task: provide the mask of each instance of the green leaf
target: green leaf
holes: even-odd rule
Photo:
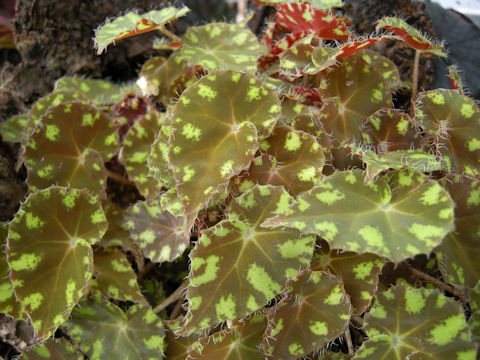
[[[91,105],[89,100],[83,93],[78,90],[70,89],[61,90],[57,90],[39,99],[32,107],[29,113],[29,118],[28,122],[25,127],[26,135],[28,136],[32,133],[35,128],[41,121],[43,116],[52,108],[64,103],[72,101],[76,101],[87,105]],[[62,79],[58,81],[62,81]]]
[[[474,360],[476,356],[476,345],[470,341],[470,332],[463,313],[462,305],[443,295],[436,290],[412,288],[404,285],[398,285],[383,293],[379,293],[375,303],[366,319],[365,330],[370,338],[357,351],[355,359],[393,359],[397,360],[410,359],[433,359],[437,360],[452,359]]]
[[[170,98],[177,95],[169,92],[171,86],[175,79],[176,79],[183,75],[185,70],[188,68],[185,58],[177,52],[171,55],[166,61],[162,56],[154,57],[147,61],[142,67],[139,77],[136,84],[144,96],[153,96],[159,101],[165,103],[169,103]]]
[[[360,254],[338,250],[330,250],[326,243],[321,245],[321,247],[317,254],[314,255],[311,266],[312,270],[328,270],[334,275],[339,277],[342,281],[346,292],[349,296],[352,304],[354,314],[360,315],[367,310],[369,305],[377,291],[380,273],[384,264],[383,260],[376,255],[372,254]]]
[[[154,30],[174,20],[187,14],[190,10],[185,7],[178,9],[174,7],[167,7],[160,10],[154,10],[140,15],[134,12],[130,12],[113,20],[112,22],[108,22],[96,30],[94,40],[96,51],[99,56],[107,46],[112,43],[119,40]]]
[[[121,101],[127,92],[131,91],[129,86],[123,87],[117,84],[101,79],[87,79],[71,77],[63,77],[56,81],[54,89],[55,93],[63,91],[74,92],[74,93],[79,92],[95,103],[96,105],[101,107],[115,104]]]
[[[380,73],[390,89],[395,89],[399,86],[401,82],[400,73],[396,65],[389,59],[372,50],[368,49],[363,49],[358,55],[365,61],[369,64],[375,67],[376,70]]]
[[[109,225],[107,231],[98,244],[99,245],[105,248],[118,246],[125,250],[136,254],[140,252],[137,245],[133,242],[128,231],[121,226],[123,225],[125,213],[125,209],[119,207],[109,201],[105,201],[103,204],[103,208]]]
[[[168,122],[164,122],[157,133],[154,141],[151,146],[150,154],[147,158],[147,163],[150,175],[154,177],[160,183],[165,187],[171,188],[176,184],[172,173],[168,167],[169,161],[168,152],[169,154],[169,138],[172,132],[171,126]]]
[[[309,189],[313,186],[320,183],[324,161],[324,155],[320,146],[312,135],[293,129],[288,126],[283,125],[275,128],[271,136],[262,142],[260,146],[266,153],[259,157],[255,158],[251,166],[248,171],[248,175],[240,178],[238,184],[241,189],[248,185],[260,184],[283,185],[293,196],[299,193]]]
[[[154,262],[160,262],[173,261],[181,256],[190,243],[189,237],[185,235],[185,217],[181,216],[174,216],[168,211],[163,210],[158,198],[147,202],[139,202],[129,208],[125,215],[125,219],[124,226],[130,233],[131,238],[136,242],[141,249],[145,257],[150,259]]]
[[[379,156],[373,151],[365,150],[361,150],[360,154],[367,167],[366,172],[366,181],[369,181],[385,170],[392,169],[398,169],[407,168],[420,172],[431,172],[443,169],[443,165],[441,161],[437,161],[435,156],[418,150],[400,150],[388,152],[381,156]]]
[[[102,294],[108,298],[125,301],[130,301],[143,304],[148,304],[143,297],[137,282],[137,277],[124,253],[120,249],[112,247],[104,250],[100,248],[94,252],[94,259],[95,279]]]
[[[79,188],[86,188],[97,193],[103,191],[107,174],[104,165],[104,161],[109,159],[116,153],[118,145],[118,136],[106,114],[98,111],[93,107],[76,102],[67,102],[52,108],[42,117],[42,125],[37,127],[24,151],[23,157],[26,161],[28,172],[27,182],[31,188],[46,188],[54,183]]]
[[[177,331],[181,328],[181,321],[183,320],[183,316],[180,316],[173,320],[169,320],[165,321],[165,325],[168,330],[166,337],[167,349],[165,354],[168,360],[185,360],[187,356],[191,349],[191,345],[195,344],[199,339],[199,335],[195,334],[192,334],[188,336],[176,336],[175,333]]]
[[[73,345],[67,340],[63,338],[58,339],[50,338],[48,341],[37,345],[33,348],[26,352],[23,352],[19,359],[24,360],[43,360],[47,359],[58,360],[80,360],[85,359],[83,355],[77,353]]]
[[[93,256],[91,245],[100,240],[107,228],[106,218],[100,205],[96,205],[97,199],[80,190],[60,187],[53,187],[32,193],[22,205],[9,227],[7,250],[8,261],[11,272],[11,279],[17,299],[24,305],[26,311],[31,318],[35,330],[39,339],[46,339],[67,319],[72,309],[85,293],[93,271]]]
[[[293,360],[307,355],[313,351],[323,347],[329,342],[341,335],[348,327],[351,314],[350,302],[339,280],[331,275],[318,271],[307,270],[288,283],[289,293],[283,301],[271,308],[267,315],[269,322],[263,345],[267,355],[279,360],[289,359]]]
[[[362,131],[364,142],[375,146],[379,154],[390,152],[388,151],[419,149],[421,146],[422,137],[421,137],[418,129],[416,128],[408,115],[395,109],[381,109],[368,118],[362,127]]]
[[[210,336],[199,339],[196,343],[192,344],[192,349],[188,354],[187,358],[201,360],[213,359],[236,360],[242,360],[246,359],[253,360],[264,360],[264,353],[258,348],[260,347],[267,324],[266,317],[262,314],[254,315],[250,318],[239,321],[235,321],[227,328],[215,333]]]
[[[257,66],[257,59],[261,52],[259,42],[254,33],[241,24],[215,23],[211,23],[203,26],[193,27],[188,28],[183,39],[183,45],[180,51],[181,56],[187,60],[191,65],[200,65],[204,68],[210,71],[218,69],[228,69],[238,71],[256,72]]]
[[[453,90],[438,89],[419,94],[415,109],[416,116],[425,132],[432,136],[437,152],[446,163],[449,171],[454,172],[465,173],[469,175],[475,175],[480,173],[480,109],[473,99],[460,94]]]
[[[266,186],[257,185],[232,201],[227,210],[229,218],[208,229],[204,230],[190,255],[191,264],[189,277],[190,281],[187,291],[189,307],[185,325],[182,333],[197,332],[225,320],[241,318],[265,305],[274,297],[281,292],[287,279],[296,275],[300,268],[308,265],[312,254],[315,240],[314,236],[301,236],[296,230],[264,229],[259,226],[266,218],[285,210],[292,199],[282,187]]]
[[[248,168],[258,147],[257,140],[262,140],[270,134],[280,115],[280,104],[275,92],[251,75],[230,71],[217,71],[199,80],[183,93],[172,112],[172,134],[170,140],[169,167],[173,169],[178,193],[183,202],[187,218],[187,232],[191,229],[198,212],[208,206],[208,202],[214,195],[223,193],[231,177]],[[192,156],[196,157],[198,161],[192,162]]]
[[[27,318],[21,303],[17,301],[13,289],[12,285],[10,281],[10,270],[5,256],[2,252],[0,255],[0,313],[7,314],[15,319],[20,320],[26,320]],[[5,238],[0,235],[1,244],[4,244],[4,239],[6,240],[7,232],[5,232]]]
[[[128,131],[124,138],[122,147],[119,156],[120,161],[125,164],[126,171],[130,179],[134,181],[140,193],[146,198],[154,198],[161,192],[162,184],[157,179],[149,174],[149,169],[147,166],[147,159],[150,154],[152,144],[155,139],[155,135],[160,129],[165,120],[165,115],[157,112],[151,112],[137,120],[134,124]]]
[[[293,227],[304,233],[313,233],[323,237],[332,247],[360,253],[369,252],[388,258],[397,263],[406,258],[432,251],[453,228],[453,203],[449,195],[437,182],[410,170],[397,171],[385,178],[379,178],[366,184],[361,170],[352,170],[335,173],[327,178],[322,184],[300,195],[295,203],[284,213],[267,220],[262,226],[269,227],[282,226]]]
[[[468,287],[474,287],[480,277],[480,265],[478,259],[480,255],[480,219],[479,215],[480,211],[480,184],[478,178],[471,178],[466,176],[458,177],[449,176],[445,182],[445,185],[449,192],[455,203],[455,231],[448,234],[441,244],[436,248],[435,253],[439,262],[439,268],[442,274],[448,282],[463,288]]]
[[[392,32],[399,37],[411,47],[416,50],[435,55],[442,57],[446,57],[446,55],[443,51],[443,45],[435,43],[429,40],[416,29],[400,18],[392,17],[385,17],[376,22],[376,29],[384,28],[387,30]]]
[[[306,74],[318,72],[317,68],[311,68],[312,62],[312,55],[316,49],[312,45],[300,43],[300,44],[291,47],[285,51],[280,55],[280,70],[282,74],[286,76],[292,81]]]
[[[321,95],[325,102],[322,112],[322,122],[326,133],[331,135],[333,141],[341,144],[346,141],[360,143],[363,139],[360,128],[365,119],[382,108],[392,106],[391,93],[382,76],[373,65],[369,64],[358,55],[353,55],[341,61],[339,65],[328,72],[325,77],[325,83],[322,87]]]
[[[149,306],[141,305],[131,306],[125,314],[118,306],[107,302],[101,303],[83,303],[74,309],[72,316],[66,325],[70,335],[91,360],[102,360],[131,359],[148,360],[162,358],[165,347],[164,341],[165,333],[161,319],[157,316]]]
[[[21,143],[27,134],[24,133],[24,129],[28,121],[28,114],[19,114],[9,118],[9,119],[5,121],[0,123],[0,134],[3,141],[8,142]]]

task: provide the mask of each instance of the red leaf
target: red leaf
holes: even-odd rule
[[[334,16],[325,12],[321,11],[306,3],[296,4],[289,3],[280,5],[276,15],[276,24],[286,28],[294,32],[314,32],[321,38],[331,40],[347,40],[350,34],[345,25]]]
[[[381,36],[383,37],[375,38],[368,38],[363,40],[355,41],[349,43],[342,46],[336,57],[345,58],[352,55],[357,52],[366,48],[373,45],[378,42],[389,39],[394,39],[393,37],[389,36]]]

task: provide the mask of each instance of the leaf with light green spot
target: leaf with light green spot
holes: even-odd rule
[[[455,224],[455,231],[448,234],[441,244],[436,248],[435,253],[439,261],[439,268],[442,274],[448,282],[462,288],[474,286],[480,277],[480,265],[478,260],[480,256],[480,179],[466,176],[449,176],[444,183],[455,203],[455,210],[454,214]]]
[[[388,151],[418,149],[421,148],[422,138],[418,129],[416,128],[408,115],[395,109],[381,109],[369,117],[367,119],[363,125],[362,130],[363,138],[365,143],[375,146],[379,154],[387,153]]]
[[[192,348],[187,357],[189,359],[205,360],[210,359],[239,360],[249,359],[250,360],[264,360],[264,354],[260,347],[267,324],[266,318],[263,314],[259,314],[240,321],[235,321],[227,328],[211,335],[207,337],[200,338],[197,342],[191,345]]]
[[[401,81],[399,69],[397,67],[391,60],[375,51],[368,49],[363,49],[358,55],[365,61],[369,64],[375,67],[375,68],[382,76],[389,88],[393,90],[398,88],[401,85]]]
[[[10,281],[10,270],[7,263],[6,256],[2,253],[0,256],[0,313],[7,314],[15,319],[20,320],[26,320],[27,317],[24,311],[21,303],[16,300],[12,285]],[[6,242],[7,234],[7,228],[5,225],[5,236],[0,236],[0,242],[3,246]],[[1,235],[3,235],[3,231],[1,231]]]
[[[156,133],[159,132],[165,120],[165,115],[157,112],[150,112],[139,119],[128,131],[124,138],[122,147],[119,156],[120,161],[125,164],[126,171],[130,179],[134,181],[139,191],[144,197],[149,199],[157,196],[161,192],[162,184],[157,179],[149,174],[149,169],[147,166],[147,159],[150,155],[152,143],[154,142]]]
[[[351,307],[349,299],[340,281],[333,276],[323,272],[306,270],[288,283],[288,293],[282,301],[271,308],[267,315],[269,323],[265,336],[263,347],[267,355],[279,360],[296,359],[307,355],[315,350],[320,349],[339,336],[348,328],[351,314]]]
[[[313,233],[321,236],[328,241],[331,247],[360,253],[369,252],[388,258],[397,263],[404,259],[420,254],[431,252],[453,228],[453,202],[448,194],[439,183],[411,170],[396,171],[385,177],[380,177],[365,184],[363,172],[359,170],[337,172],[326,178],[323,183],[300,195],[286,213],[278,215],[266,221],[262,226],[269,227],[287,226],[295,228],[306,234]]]
[[[290,3],[286,4],[280,4],[278,10],[275,15],[276,17],[276,25],[292,32],[301,32],[314,33],[320,38],[328,40],[347,40],[350,35],[350,32],[341,19],[332,14],[327,13],[318,9],[311,5],[306,3]]]
[[[161,319],[153,311],[148,305],[135,305],[130,307],[126,313],[116,306],[108,302],[98,303],[83,303],[73,310],[71,318],[65,326],[73,339],[91,360],[106,360],[129,359],[149,360],[162,358],[165,350],[165,333]]]
[[[170,167],[174,172],[178,195],[182,199],[187,217],[187,232],[191,229],[199,211],[206,208],[214,195],[223,193],[232,177],[248,167],[258,147],[257,141],[265,139],[272,131],[280,115],[280,105],[276,92],[251,75],[232,71],[217,71],[199,80],[183,92],[172,113],[172,134],[170,138],[169,151]],[[198,160],[192,162],[192,155]]]
[[[439,89],[420,93],[415,108],[416,117],[425,132],[429,134],[433,139],[434,145],[438,154],[446,164],[447,168],[450,172],[463,173],[470,175],[480,174],[480,109],[474,100],[453,90]]]
[[[4,142],[10,142],[19,143],[23,141],[25,137],[29,135],[24,132],[25,127],[28,122],[28,114],[19,114],[9,118],[9,119],[5,121],[0,123],[0,136]]]
[[[163,209],[169,212],[173,215],[177,217],[184,216],[184,211],[182,202],[179,198],[177,194],[176,188],[172,188],[166,192],[162,193],[160,197],[160,204]]]
[[[181,256],[190,243],[189,237],[185,235],[185,218],[182,216],[175,216],[163,209],[158,198],[147,202],[139,202],[129,208],[125,214],[123,227],[129,231],[131,237],[140,248],[146,258],[150,259],[154,262],[162,262],[173,261]]]
[[[191,349],[191,345],[195,344],[199,339],[199,335],[195,334],[192,334],[188,336],[176,336],[174,331],[178,331],[181,327],[181,321],[183,318],[183,316],[179,316],[174,320],[169,320],[165,321],[165,325],[167,330],[166,339],[167,349],[165,353],[167,360],[187,360],[187,355]]]
[[[96,204],[96,199],[83,190],[71,189],[60,187],[52,187],[34,193],[22,204],[9,228],[7,250],[8,263],[11,270],[11,279],[17,299],[23,304],[26,312],[32,320],[33,325],[39,339],[46,339],[67,319],[72,309],[85,293],[93,271],[93,252],[91,246],[100,240],[107,228],[107,222],[101,206]],[[53,292],[57,296],[50,296]]]
[[[244,182],[256,183],[263,185],[267,184],[284,186],[292,195],[296,195],[311,188],[313,186],[320,183],[322,176],[322,170],[325,158],[322,149],[313,136],[302,131],[298,131],[286,125],[282,125],[275,128],[271,136],[262,142],[260,146],[267,152],[260,157],[255,158],[248,171],[248,175],[238,179],[240,188]]]
[[[108,298],[125,301],[130,301],[143,304],[147,303],[143,297],[137,282],[137,277],[124,253],[118,248],[113,247],[103,250],[100,248],[94,250],[94,261],[95,279],[102,294]]]
[[[47,359],[58,360],[83,360],[84,356],[76,352],[75,348],[69,341],[64,338],[57,339],[51,338],[49,340],[43,343],[37,345],[33,348],[28,351],[22,353],[21,357],[18,359],[25,360],[43,360]]]
[[[37,126],[24,151],[23,158],[25,159],[28,172],[27,182],[31,188],[45,188],[53,184],[69,186],[80,188],[85,188],[98,193],[103,191],[107,175],[104,165],[105,161],[109,159],[117,152],[118,144],[118,136],[113,127],[110,118],[104,113],[98,111],[93,107],[76,102],[68,102],[51,108],[42,118],[42,125]]]
[[[138,246],[132,240],[128,231],[123,226],[125,212],[126,210],[117,206],[113,203],[109,201],[104,201],[103,206],[104,211],[109,225],[107,231],[98,244],[99,245],[105,248],[112,247],[121,247],[124,251],[129,251],[136,255],[140,253]]]
[[[142,67],[139,77],[136,84],[144,96],[153,96],[158,101],[165,103],[169,103],[171,98],[176,95],[169,92],[171,86],[175,79],[177,79],[183,75],[188,66],[188,65],[184,57],[178,52],[171,55],[167,60],[160,56],[149,59]]]
[[[381,258],[373,254],[360,254],[336,250],[330,250],[327,244],[323,243],[317,254],[314,255],[311,266],[311,270],[321,270],[326,271],[327,269],[333,274],[341,279],[346,292],[349,296],[352,304],[354,314],[360,315],[367,310],[371,302],[377,291],[379,279],[379,274],[381,273],[384,262]]]
[[[259,41],[255,35],[247,28],[241,24],[215,23],[211,23],[206,25],[188,28],[183,38],[183,45],[179,53],[192,65],[200,65],[209,71],[220,69],[228,69],[238,71],[256,72],[257,66],[257,59],[261,52]]]
[[[333,66],[337,64],[337,57],[339,54],[340,50],[339,48],[325,47],[317,47],[312,54],[311,60],[313,66],[310,73],[314,74],[320,72]]]
[[[325,101],[322,111],[321,121],[327,134],[331,137],[333,142],[341,144],[347,141],[360,143],[363,139],[361,126],[365,119],[382,108],[392,106],[392,99],[390,91],[381,74],[374,66],[369,64],[356,54],[342,60],[338,66],[331,69],[325,76],[326,85],[320,92],[322,97]]]
[[[311,5],[318,9],[325,10],[339,7],[343,7],[343,3],[342,0],[251,0],[257,3],[266,5],[271,6],[277,6],[281,4],[294,3],[301,3],[303,2]]]
[[[122,16],[120,16],[96,29],[95,34],[94,42],[97,53],[99,56],[108,45],[122,39],[134,36],[151,31],[155,30],[170,22],[186,15],[190,10],[185,7],[178,9],[174,7],[166,7],[160,10],[152,10],[141,15],[134,12],[130,12]]]
[[[182,333],[197,332],[225,320],[241,318],[265,305],[274,297],[281,292],[287,279],[296,275],[301,267],[308,266],[312,254],[315,241],[314,236],[301,236],[299,231],[278,229],[271,230],[260,228],[260,224],[268,217],[286,210],[292,199],[283,188],[269,185],[261,186],[257,185],[231,201],[227,208],[229,218],[204,231],[190,254],[191,263],[187,296],[189,303],[188,315]]]
[[[83,104],[91,105],[90,101],[81,91],[72,89],[70,90],[64,89],[66,90],[57,90],[41,98],[34,104],[29,112],[29,118],[28,122],[25,127],[25,131],[29,134],[32,133],[35,128],[41,121],[44,114],[48,112],[51,107],[54,107],[64,103],[72,101],[76,101]]]
[[[175,182],[172,171],[168,168],[169,160],[168,154],[169,152],[169,138],[172,131],[170,124],[166,122],[161,125],[160,129],[157,133],[155,139],[152,143],[149,156],[147,158],[147,164],[150,176],[153,176],[161,184],[165,187],[171,188],[175,186]]]
[[[450,298],[446,297],[437,290],[426,289],[422,288],[418,289],[403,285],[398,285],[393,287],[386,292],[377,294],[376,301],[365,320],[365,330],[369,337],[356,352],[355,359],[390,359],[394,360],[415,359],[448,360],[453,359],[472,360],[476,359],[476,344],[470,341],[470,331],[466,322],[462,305]]]
[[[87,79],[72,77],[62,77],[56,81],[54,89],[55,92],[63,91],[78,92],[82,93],[89,99],[94,102],[97,106],[102,107],[118,103],[122,100],[126,93],[131,91],[131,87],[127,86],[123,87],[115,83],[101,79]]]
[[[420,172],[431,172],[439,170],[442,170],[443,166],[442,162],[437,160],[435,156],[418,150],[400,150],[387,152],[379,157],[374,151],[366,150],[360,150],[360,155],[367,167],[366,172],[366,181],[369,181],[374,178],[379,174],[389,169],[395,169],[397,170],[407,168]]]
[[[315,67],[311,71],[312,63],[312,56],[315,50],[313,46],[309,44],[300,43],[300,44],[291,47],[285,51],[280,55],[280,72],[292,81],[306,74],[315,73]]]
[[[462,77],[459,72],[457,66],[453,65],[447,67],[448,72],[448,76],[452,90],[456,90],[459,94],[464,95],[463,87],[463,81]]]
[[[385,17],[376,22],[376,29],[384,28],[385,29],[392,32],[399,37],[412,48],[425,53],[436,55],[442,57],[446,57],[446,55],[443,51],[444,46],[429,40],[415,28],[402,19],[395,17]]]

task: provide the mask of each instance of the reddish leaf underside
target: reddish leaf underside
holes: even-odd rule
[[[345,25],[334,16],[325,12],[321,11],[310,5],[303,3],[298,4],[292,3],[279,5],[278,10],[276,13],[276,24],[293,32],[313,32],[322,39],[331,40],[347,40],[350,34]]]
[[[179,9],[172,7],[167,7],[160,10],[153,10],[147,13],[141,15],[131,12],[128,13],[115,19],[111,22],[107,23],[96,30],[95,35],[94,43],[97,50],[97,55],[101,54],[108,45],[116,41],[133,36],[154,30],[174,20],[187,14],[190,10],[185,7]]]
[[[443,51],[443,45],[435,43],[429,40],[424,36],[416,29],[407,23],[403,20],[399,18],[393,17],[386,17],[376,22],[377,29],[382,28],[392,32],[396,35],[400,36],[409,46],[413,48],[424,52],[429,53],[442,57],[446,57],[446,55]]]

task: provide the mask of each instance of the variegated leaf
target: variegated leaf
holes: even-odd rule
[[[370,252],[390,259],[397,263],[404,259],[420,254],[431,252],[453,228],[453,202],[448,194],[439,183],[411,170],[397,171],[384,178],[379,178],[365,185],[362,170],[352,170],[335,173],[318,186],[300,195],[295,203],[284,213],[267,220],[262,226],[269,227],[287,226],[295,228],[306,234],[311,233],[317,234],[327,240],[332,248],[338,248],[359,253]]]
[[[296,230],[264,229],[258,227],[266,218],[286,210],[292,199],[282,187],[266,186],[257,185],[232,201],[227,210],[229,218],[204,231],[190,254],[191,264],[187,294],[189,302],[189,310],[182,333],[197,332],[225,320],[241,318],[265,305],[274,297],[281,292],[287,279],[295,276],[301,268],[307,266],[312,254],[315,240],[313,236],[302,236]]]
[[[476,356],[476,345],[470,341],[470,330],[467,325],[461,304],[435,290],[421,288],[417,289],[404,285],[398,285],[383,293],[379,293],[375,303],[366,319],[365,329],[369,338],[356,353],[355,359],[386,359],[399,360],[408,359],[445,360],[455,359],[474,360]]]
[[[100,240],[108,227],[101,205],[96,205],[97,199],[88,195],[86,191],[56,187],[52,187],[34,193],[27,198],[9,227],[7,249],[8,263],[11,270],[11,279],[17,299],[24,305],[25,310],[32,320],[33,325],[39,339],[46,339],[67,319],[72,309],[85,293],[93,271],[93,252],[90,246]]]
[[[276,93],[260,81],[248,74],[230,71],[217,71],[199,80],[183,93],[172,112],[172,134],[170,138],[169,165],[173,170],[179,196],[183,202],[187,218],[187,232],[191,229],[198,212],[207,207],[210,199],[216,194],[222,193],[227,186],[230,179],[241,171],[247,169],[258,147],[257,141],[262,140],[270,134],[280,115],[280,106]],[[197,161],[191,162],[192,156],[196,157]]]

